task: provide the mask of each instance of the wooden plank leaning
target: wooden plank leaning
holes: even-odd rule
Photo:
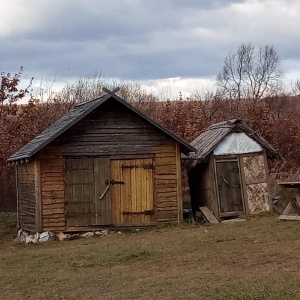
[[[212,224],[216,224],[220,222],[215,218],[215,217],[211,211],[205,206],[201,207],[199,207],[200,210],[207,221]]]

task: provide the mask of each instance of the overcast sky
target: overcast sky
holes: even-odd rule
[[[273,45],[281,58],[286,82],[300,78],[300,0],[247,0],[243,1],[207,0],[0,0],[0,48],[1,60],[0,71],[16,73],[20,66],[24,67],[24,81],[35,76],[35,85],[39,85],[41,78],[45,87],[55,80],[54,87],[58,88],[68,83],[97,72],[105,77],[125,81],[136,81],[151,87],[154,91],[170,89],[175,97],[180,90],[185,97],[195,89],[210,88],[222,66],[225,56],[230,52],[236,51],[240,44],[250,42],[256,46]]]

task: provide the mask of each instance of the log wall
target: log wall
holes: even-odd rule
[[[172,144],[158,147],[156,152],[154,161],[155,171],[154,175],[155,185],[155,197],[156,221],[159,223],[179,223],[182,219],[182,204],[181,187],[180,154],[178,145],[174,143]]]
[[[151,223],[179,223],[182,219],[181,174],[180,147],[165,134],[131,111],[117,102],[113,103],[105,103],[86,116],[54,141],[40,150],[35,160],[35,165],[27,164],[28,172],[27,181],[31,179],[31,185],[27,192],[32,194],[26,200],[29,206],[26,217],[30,211],[32,227],[36,225],[35,229],[41,228],[37,231],[62,231],[69,230],[66,221],[65,182],[65,158],[108,158],[112,160],[133,159],[144,159],[149,156],[153,161],[153,209],[155,214],[151,218]],[[20,205],[25,200],[21,191]],[[39,200],[34,202],[35,198]]]
[[[21,164],[17,166],[17,185],[18,207],[18,219],[19,227],[24,230],[32,232],[36,232],[36,203],[35,199],[36,195],[35,174],[35,169],[34,160],[25,164]]]
[[[64,145],[62,153],[66,156],[83,156],[112,157],[126,155],[131,155],[154,154],[158,146],[170,144],[170,139],[161,132],[152,126],[145,120],[117,102],[105,103],[97,109],[93,111],[67,131],[61,138]]]
[[[64,231],[66,226],[65,213],[65,201],[64,178],[64,160],[62,154],[62,147],[56,143],[52,143],[39,152],[40,165],[41,187],[41,202],[42,225],[43,231],[53,230],[54,231]]]

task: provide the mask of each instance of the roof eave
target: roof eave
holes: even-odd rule
[[[97,103],[96,101],[94,105],[93,105],[87,110],[77,119],[75,119],[66,126],[56,132],[56,133],[43,143],[42,143],[32,151],[31,151],[25,156],[21,156],[13,157],[15,154],[22,150],[22,148],[6,160],[7,163],[11,163],[11,162],[26,158],[29,159],[35,154],[54,140],[70,128],[75,124],[100,105],[105,102],[109,99],[110,95],[107,94],[102,97],[94,99],[93,101],[95,101],[102,98],[102,101]],[[57,123],[61,118],[52,124],[53,125]],[[67,116],[67,114],[63,116],[62,117],[62,118],[66,116]],[[43,134],[44,131],[39,134]],[[71,111],[70,109],[69,114]]]

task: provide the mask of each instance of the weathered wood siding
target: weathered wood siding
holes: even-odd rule
[[[64,177],[64,160],[62,154],[62,149],[60,145],[56,143],[51,143],[42,150],[39,154],[40,163],[41,189],[41,202],[42,226],[44,231],[50,230],[55,231],[60,231],[65,230],[66,225],[65,214],[65,200]]]
[[[233,215],[235,211],[238,214],[252,214],[271,210],[271,202],[268,190],[268,170],[266,152],[261,153],[217,156],[212,155],[207,163],[199,164],[192,169],[189,173],[189,181],[192,206],[195,212],[200,205],[205,205],[210,208],[218,219],[227,215]],[[225,193],[222,189],[226,189],[226,185],[222,178],[216,179],[222,175],[228,181],[231,177],[228,169],[220,175],[217,165],[219,161],[224,162],[236,159],[237,164],[240,174],[231,185],[236,188],[241,188],[242,195],[242,199],[236,197],[236,195],[227,195],[229,201],[233,201],[234,207],[224,208],[232,213],[224,213],[224,209],[223,205],[218,198],[217,193],[221,192],[223,198]],[[244,208],[241,207],[241,200]]]
[[[104,103],[100,108],[93,111],[40,151],[38,155],[40,180],[40,188],[34,192],[40,197],[37,206],[40,210],[40,223],[42,230],[63,231],[74,230],[78,228],[85,230],[92,226],[132,224],[179,223],[182,219],[181,174],[180,147],[163,133],[125,107],[117,103]],[[101,159],[109,159],[110,175],[115,177],[107,179],[121,180],[126,177],[131,183],[131,187],[112,185],[108,191],[107,196],[111,200],[111,204],[105,206],[111,209],[104,222],[99,220],[82,222],[73,221],[68,224],[66,198],[66,193],[73,197],[74,173],[70,178],[66,178],[66,163],[67,159],[92,160],[94,165],[93,171],[95,177],[96,171],[95,162]],[[104,186],[94,185],[98,188],[93,199],[98,201],[106,187],[103,175],[101,181]],[[95,215],[97,219],[103,211],[100,206]],[[148,165],[151,160],[151,168],[140,168],[140,164]],[[78,176],[80,180],[88,180],[87,176]],[[72,186],[72,190],[66,190],[66,183]],[[143,214],[139,211],[149,211],[149,214]],[[86,220],[93,220],[86,216]],[[126,160],[130,165],[125,165]]]
[[[181,174],[179,167],[181,163],[180,159],[179,150],[176,144],[175,143],[159,147],[158,148],[155,157],[154,161],[155,169],[155,199],[156,221],[159,223],[180,223],[182,216],[182,208],[181,185]]]
[[[121,183],[111,184],[112,206],[112,221],[114,225],[142,225],[153,224],[155,220],[154,215],[153,178],[153,158],[146,158],[144,159],[112,160],[111,163],[111,179]]]
[[[110,176],[109,165],[109,159],[89,158],[65,158],[65,178],[66,220],[68,227],[77,226],[107,225],[111,225],[111,211],[109,183]]]
[[[170,139],[156,129],[144,120],[130,111],[130,110],[116,102],[114,103],[104,103],[100,108],[96,109],[68,130],[61,138],[64,144],[63,150],[63,154],[67,156],[87,156],[110,157],[128,155],[154,154],[158,146],[165,145],[170,143]]]
[[[197,165],[189,174],[189,180],[190,190],[191,202],[193,211],[199,211],[199,207],[206,206],[213,210],[215,209],[215,205],[216,201],[215,200],[212,193],[212,181],[214,178],[214,167],[210,168],[210,162],[205,162],[207,163]]]
[[[18,220],[20,228],[24,230],[32,232],[36,232],[36,197],[35,174],[35,170],[34,161],[31,161],[25,164],[21,164],[17,166],[17,180],[18,188],[17,186],[18,200]]]
[[[84,226],[95,225],[96,221],[95,191],[94,164],[94,158],[85,158],[81,159],[65,159],[65,198],[66,202],[65,205],[67,226]]]
[[[218,191],[218,195],[220,214],[222,216],[232,215],[237,214],[235,215],[243,214],[244,210],[242,191],[241,179],[239,165],[237,159],[224,159],[220,160],[216,160],[216,175]]]

